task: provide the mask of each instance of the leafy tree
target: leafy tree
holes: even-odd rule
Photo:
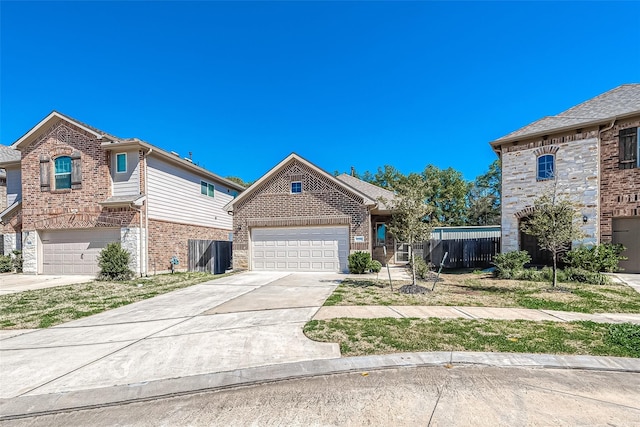
[[[553,191],[542,195],[534,201],[534,211],[529,221],[522,223],[521,228],[522,231],[537,238],[540,248],[547,250],[551,253],[553,264],[552,269],[553,273],[552,282],[552,286],[556,288],[557,280],[557,264],[559,256],[562,253],[569,247],[572,241],[578,239],[582,234],[575,220],[577,216],[577,212],[572,203],[568,200],[557,197],[557,189],[554,185]]]
[[[252,182],[247,182],[242,179],[243,178],[233,176],[229,176],[224,179],[226,179],[233,182],[238,184],[246,188],[247,188],[254,183]]]
[[[432,230],[432,224],[427,220],[432,211],[432,207],[425,203],[426,184],[420,175],[413,173],[405,178],[398,181],[395,185],[394,212],[389,227],[389,232],[395,236],[397,240],[408,243],[412,249],[416,243],[423,242],[429,238]],[[416,285],[415,257],[413,249],[411,254],[412,276],[412,285]]]
[[[425,202],[433,207],[433,211],[432,218],[440,224],[451,226],[466,225],[467,207],[466,200],[469,187],[469,183],[465,180],[460,172],[450,167],[444,170],[442,170],[433,165],[428,165],[421,175],[426,186],[425,193]]]
[[[403,174],[394,167],[390,165],[384,165],[383,167],[379,167],[376,173],[372,174],[368,171],[365,172],[362,177],[363,180],[386,189],[390,190],[394,190],[397,185],[398,185],[399,181],[405,178]]]
[[[474,183],[471,184],[468,195],[468,224],[473,225],[491,225],[500,224],[501,210],[501,167],[500,160],[496,160],[489,166],[489,170],[484,174],[477,177]]]

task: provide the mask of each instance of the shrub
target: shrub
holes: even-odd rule
[[[5,255],[0,255],[0,273],[12,272],[14,269],[12,258],[12,257],[8,255],[4,256]]]
[[[415,269],[416,277],[420,279],[425,279],[429,278],[430,270],[431,272],[430,264],[427,264],[425,260],[422,257],[418,256],[419,257],[415,257]]]
[[[350,273],[355,274],[363,274],[370,269],[371,259],[370,253],[359,251],[353,253],[348,256],[348,266]]]
[[[516,272],[524,270],[524,265],[531,261],[530,255],[525,251],[514,251],[497,254],[494,258],[493,263],[496,267],[496,273],[497,277],[508,279],[509,278],[517,278],[513,277],[516,273]]]
[[[17,273],[22,273],[23,271],[23,260],[22,251],[18,250],[15,250],[12,252],[14,256],[12,260],[13,267]]]
[[[382,264],[378,261],[376,260],[372,260],[369,266],[370,271],[374,273],[378,273],[380,272],[382,268]]]
[[[562,281],[567,282],[572,282],[587,283],[597,285],[602,285],[610,283],[610,279],[606,276],[599,273],[578,268],[569,267],[562,270],[564,276]]]
[[[119,242],[115,242],[113,243],[109,243],[101,252],[98,257],[98,264],[100,268],[98,279],[103,280],[109,280],[122,281],[131,279],[134,273],[129,269],[130,256],[128,251],[122,248]]]
[[[569,251],[564,255],[563,259],[570,267],[584,270],[595,273],[600,272],[613,272],[618,269],[619,261],[628,259],[620,255],[626,248],[620,244],[608,244],[606,243],[594,246],[580,246]]]

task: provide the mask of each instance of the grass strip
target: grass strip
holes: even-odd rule
[[[588,313],[614,312],[619,313],[640,313],[640,294],[630,287],[620,284],[597,285],[574,283],[563,283],[561,288],[552,291],[548,283],[498,279],[489,275],[467,274],[443,274],[444,281],[436,285],[435,291],[424,294],[402,294],[397,290],[407,282],[395,281],[393,292],[387,281],[371,279],[346,279],[325,302],[324,306],[343,305],[422,305],[455,306],[507,307],[542,309]],[[422,284],[430,288],[432,284]]]
[[[584,321],[561,323],[518,320],[495,320],[388,318],[366,319],[353,319],[341,318],[324,321],[312,320],[305,325],[304,332],[310,339],[322,342],[339,343],[342,356],[353,356],[408,352],[435,351],[467,351],[562,354],[605,356],[640,357],[640,325],[626,324],[607,324]]]
[[[207,281],[225,276],[194,272],[166,274],[120,282],[108,282],[100,281],[34,290],[0,296],[0,329],[18,329],[45,328],[112,309]]]

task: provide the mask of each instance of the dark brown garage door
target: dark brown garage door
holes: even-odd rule
[[[620,268],[626,273],[640,273],[640,217],[636,218],[613,218],[613,243],[618,243],[623,245],[627,248],[623,253],[628,259],[620,262]]]

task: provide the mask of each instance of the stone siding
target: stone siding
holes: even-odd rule
[[[178,257],[179,263],[176,269],[186,271],[188,266],[188,239],[195,239],[229,241],[230,230],[176,223],[149,219],[149,274],[152,274],[169,271],[171,267],[170,261],[173,256]]]
[[[22,250],[21,237],[21,233],[6,233],[1,236],[3,240],[3,247],[4,251],[1,255],[10,255],[15,250]]]
[[[349,225],[350,252],[359,251],[369,251],[371,231],[370,215],[362,197],[333,182],[306,165],[294,159],[277,172],[234,207],[233,218],[234,241],[233,246],[233,257],[234,269],[249,269],[250,232],[253,227],[295,227],[321,225]],[[302,194],[290,194],[291,182],[302,182]],[[364,236],[364,242],[354,243],[354,236]]]
[[[586,215],[587,223],[579,222],[584,236],[581,243],[598,243],[598,211],[599,193],[598,178],[599,156],[597,130],[589,130],[564,136],[557,135],[550,138],[524,142],[502,149],[502,253],[519,249],[519,219],[530,213],[535,199],[545,192],[553,191],[554,180],[537,181],[537,159],[539,155],[551,153],[555,155],[555,169],[558,183],[557,188],[558,194],[571,200],[576,206],[581,217]]]
[[[640,127],[640,116],[620,121],[611,129],[601,133],[601,212],[600,219],[601,241],[609,243],[612,241],[612,217],[629,217],[640,216],[640,168],[620,169],[619,164],[619,142],[618,135],[621,130],[634,127]]]

